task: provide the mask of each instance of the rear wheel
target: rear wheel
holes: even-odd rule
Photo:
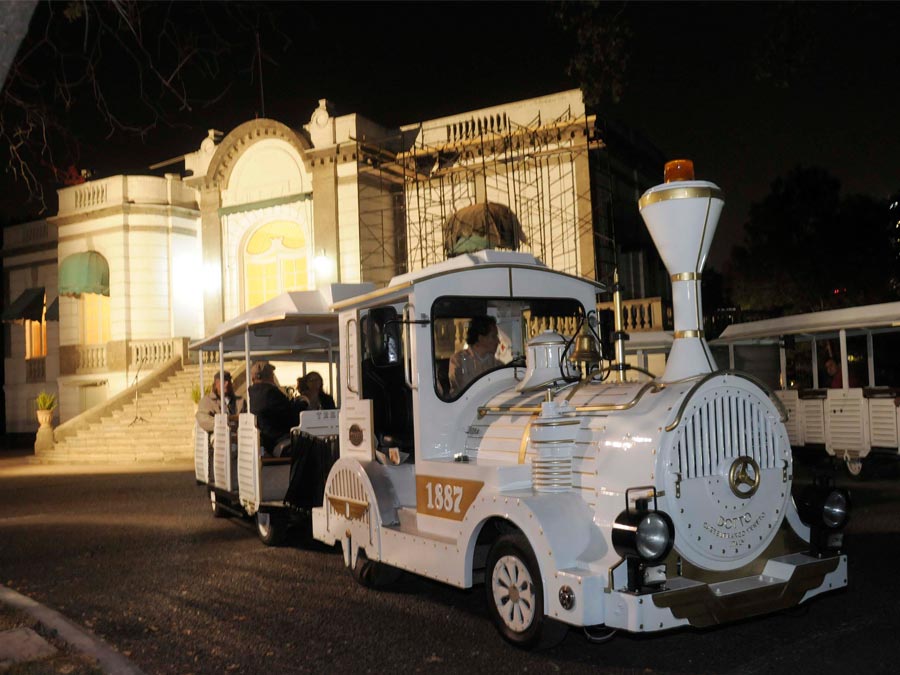
[[[256,516],[257,532],[260,539],[265,546],[279,546],[283,544],[286,538],[287,532],[287,524],[286,520],[282,515],[268,512],[258,512]]]
[[[550,647],[559,643],[565,636],[568,627],[545,617],[543,601],[543,585],[537,560],[526,538],[521,533],[501,536],[493,545],[488,556],[486,571],[486,597],[489,613],[501,635],[511,644],[525,649]]]

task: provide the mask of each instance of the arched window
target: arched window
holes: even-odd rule
[[[109,265],[103,255],[95,251],[87,251],[68,256],[61,262],[59,272],[59,295],[79,298],[80,344],[91,345],[101,344],[110,341],[110,298]]]
[[[286,291],[305,290],[310,288],[307,245],[302,226],[295,222],[285,221],[273,221],[257,229],[247,241],[244,253],[245,309],[254,307]]]

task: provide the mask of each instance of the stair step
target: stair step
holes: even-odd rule
[[[199,383],[199,366],[185,366],[137,398],[137,405],[133,400],[125,402],[118,408],[87,424],[59,443],[51,450],[36,452],[35,460],[42,463],[108,463],[173,462],[190,461],[193,457],[192,435],[195,417],[195,408],[191,394],[193,386]],[[226,370],[243,372],[243,362],[226,362]],[[207,365],[204,369],[204,384],[211,382],[215,369]],[[135,422],[136,416],[143,419]]]

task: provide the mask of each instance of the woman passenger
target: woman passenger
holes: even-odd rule
[[[324,380],[317,371],[311,371],[305,376],[297,379],[297,383],[298,391],[301,397],[307,400],[309,404],[309,410],[331,410],[336,409],[335,401],[331,395],[323,391]]]

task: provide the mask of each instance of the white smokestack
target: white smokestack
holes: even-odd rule
[[[675,337],[662,381],[669,382],[714,371],[717,367],[704,337],[701,295],[701,275],[724,203],[722,192],[715,184],[705,181],[688,180],[664,183],[648,190],[639,200],[639,209],[672,280]]]

